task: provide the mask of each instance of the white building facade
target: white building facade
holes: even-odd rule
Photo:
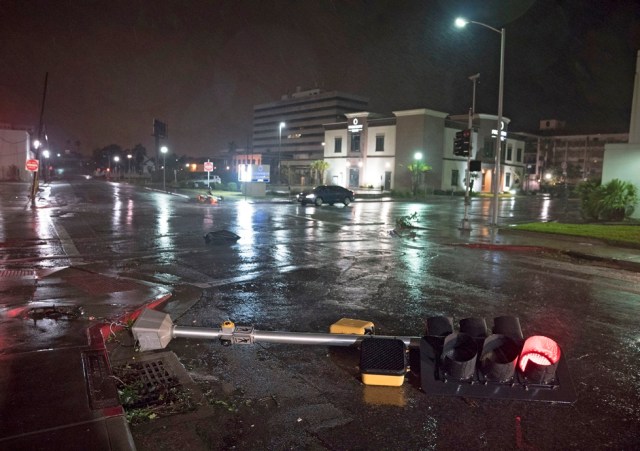
[[[322,183],[335,184],[352,188],[373,188],[387,191],[406,192],[411,189],[412,181],[408,165],[419,159],[431,167],[422,180],[420,189],[430,192],[465,192],[468,158],[454,155],[454,143],[456,132],[466,128],[468,118],[464,116],[449,117],[446,113],[427,109],[414,110],[394,111],[392,116],[383,116],[368,112],[348,113],[346,122],[325,124],[325,136],[324,159],[329,165]],[[474,117],[470,160],[476,160],[480,169],[471,173],[470,184],[474,192],[493,192],[493,180],[492,173],[495,161],[495,142],[496,116],[478,114]],[[502,144],[500,191],[520,190],[524,179],[524,142],[507,135]],[[510,119],[504,118],[505,126]]]
[[[5,181],[30,181],[33,174],[25,169],[26,160],[31,159],[30,144],[30,135],[26,130],[8,129],[0,129],[0,180]]]
[[[606,183],[614,179],[618,179],[624,181],[632,183],[640,190],[640,51],[637,52],[636,69],[628,139],[628,143],[622,144],[606,144],[605,149],[602,174],[602,183]],[[632,217],[636,218],[640,218],[640,209],[637,205]]]
[[[395,118],[376,117],[368,112],[346,114],[347,123],[325,124],[324,159],[329,165],[324,182],[326,183],[352,187],[383,188],[389,190],[393,188],[393,172],[395,167],[396,143],[396,134]]]

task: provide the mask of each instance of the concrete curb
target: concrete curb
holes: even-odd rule
[[[622,260],[609,257],[605,257],[572,250],[560,249],[547,246],[520,245],[504,244],[477,243],[454,243],[452,246],[498,251],[525,252],[552,253],[564,255],[568,257],[611,265],[621,269],[636,272],[640,272],[640,263],[632,262],[626,260]]]

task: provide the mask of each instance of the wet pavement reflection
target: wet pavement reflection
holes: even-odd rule
[[[490,199],[473,199],[469,211],[472,231],[458,230],[463,216],[463,198],[442,196],[430,197],[422,202],[356,202],[349,206],[306,206],[284,202],[223,201],[214,205],[197,204],[186,198],[123,185],[92,182],[53,185],[50,206],[33,212],[15,202],[2,200],[0,239],[5,243],[4,266],[15,268],[41,268],[53,262],[59,266],[99,261],[112,266],[119,274],[176,286],[188,284],[203,288],[202,299],[177,318],[178,324],[216,327],[227,318],[259,329],[322,332],[343,316],[373,321],[380,335],[422,335],[427,316],[445,315],[458,319],[473,316],[493,317],[506,314],[518,315],[526,335],[543,334],[554,337],[563,346],[579,398],[573,407],[531,403],[429,397],[419,391],[413,378],[398,390],[363,387],[357,380],[357,358],[323,348],[266,345],[247,348],[221,348],[215,343],[172,342],[172,349],[197,372],[205,372],[242,389],[251,400],[272,394],[296,412],[311,399],[327,417],[313,432],[330,449],[369,448],[393,435],[402,449],[459,447],[464,436],[467,448],[514,449],[532,447],[551,449],[633,448],[637,443],[635,432],[640,426],[640,383],[635,372],[640,356],[640,289],[638,273],[590,266],[558,256],[457,246],[470,241],[499,242],[502,237],[489,234]],[[500,201],[501,223],[556,220],[576,214],[576,201],[533,196]],[[240,236],[236,242],[206,244],[204,234],[226,229]],[[398,218],[416,214],[415,229],[393,233]]]

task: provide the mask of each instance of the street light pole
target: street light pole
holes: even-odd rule
[[[118,171],[119,161],[120,159],[118,155],[114,156],[115,168],[115,176],[114,176],[117,181],[118,178]]]
[[[166,154],[168,150],[167,146],[162,146],[160,150],[163,155],[163,191],[166,191]]]
[[[469,191],[470,179],[470,162],[473,149],[473,117],[474,111],[472,106],[469,110],[468,119],[469,140],[467,156],[467,161],[465,177],[465,185],[464,208],[464,213],[460,228],[462,230],[471,230],[470,220],[468,215],[468,211],[470,203],[470,195]],[[475,89],[475,78],[474,81],[474,91]]]
[[[282,129],[286,126],[285,122],[280,122],[279,127],[279,136],[278,157],[278,163],[277,168],[278,174],[278,178],[277,180],[278,184],[281,183],[281,145]]]
[[[506,35],[504,28],[498,29],[480,22],[472,21],[468,21],[459,17],[454,23],[457,27],[461,28],[471,23],[487,28],[501,35],[500,64],[498,103],[497,134],[495,148],[495,159],[493,181],[493,191],[492,220],[491,225],[498,226],[498,206],[500,187],[500,176],[502,129],[503,98],[504,82],[505,39]]]
[[[464,213],[463,219],[461,225],[461,230],[471,230],[470,221],[468,215],[468,210],[470,203],[470,191],[471,169],[470,163],[473,146],[472,144],[473,140],[473,120],[475,112],[476,82],[480,75],[479,73],[468,77],[468,79],[472,81],[473,85],[472,100],[472,105],[469,111],[468,124],[468,129],[470,130],[469,143],[469,151],[467,155],[467,168],[465,178],[465,190]]]

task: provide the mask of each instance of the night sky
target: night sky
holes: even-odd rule
[[[253,1],[147,0],[0,0],[0,123],[38,126],[45,74],[49,73],[44,118],[53,151],[71,148],[89,155],[94,149],[114,143],[128,149],[139,143],[152,150],[152,121],[156,117],[169,123],[169,147],[179,155],[204,156],[226,149],[231,141],[244,148],[251,137],[253,105],[280,99],[283,94],[294,92],[297,87],[344,91],[369,97],[371,111],[386,113],[399,109],[426,108],[464,115],[471,104],[472,84],[467,77],[480,72],[476,104],[479,113],[497,114],[497,102],[500,34],[472,24],[461,30],[452,25],[458,15],[506,30],[504,115],[512,119],[511,131],[536,131],[541,119],[563,119],[572,132],[628,132],[637,51],[640,47],[640,1],[610,0],[529,1],[523,0],[375,0],[365,1],[257,0]]]

